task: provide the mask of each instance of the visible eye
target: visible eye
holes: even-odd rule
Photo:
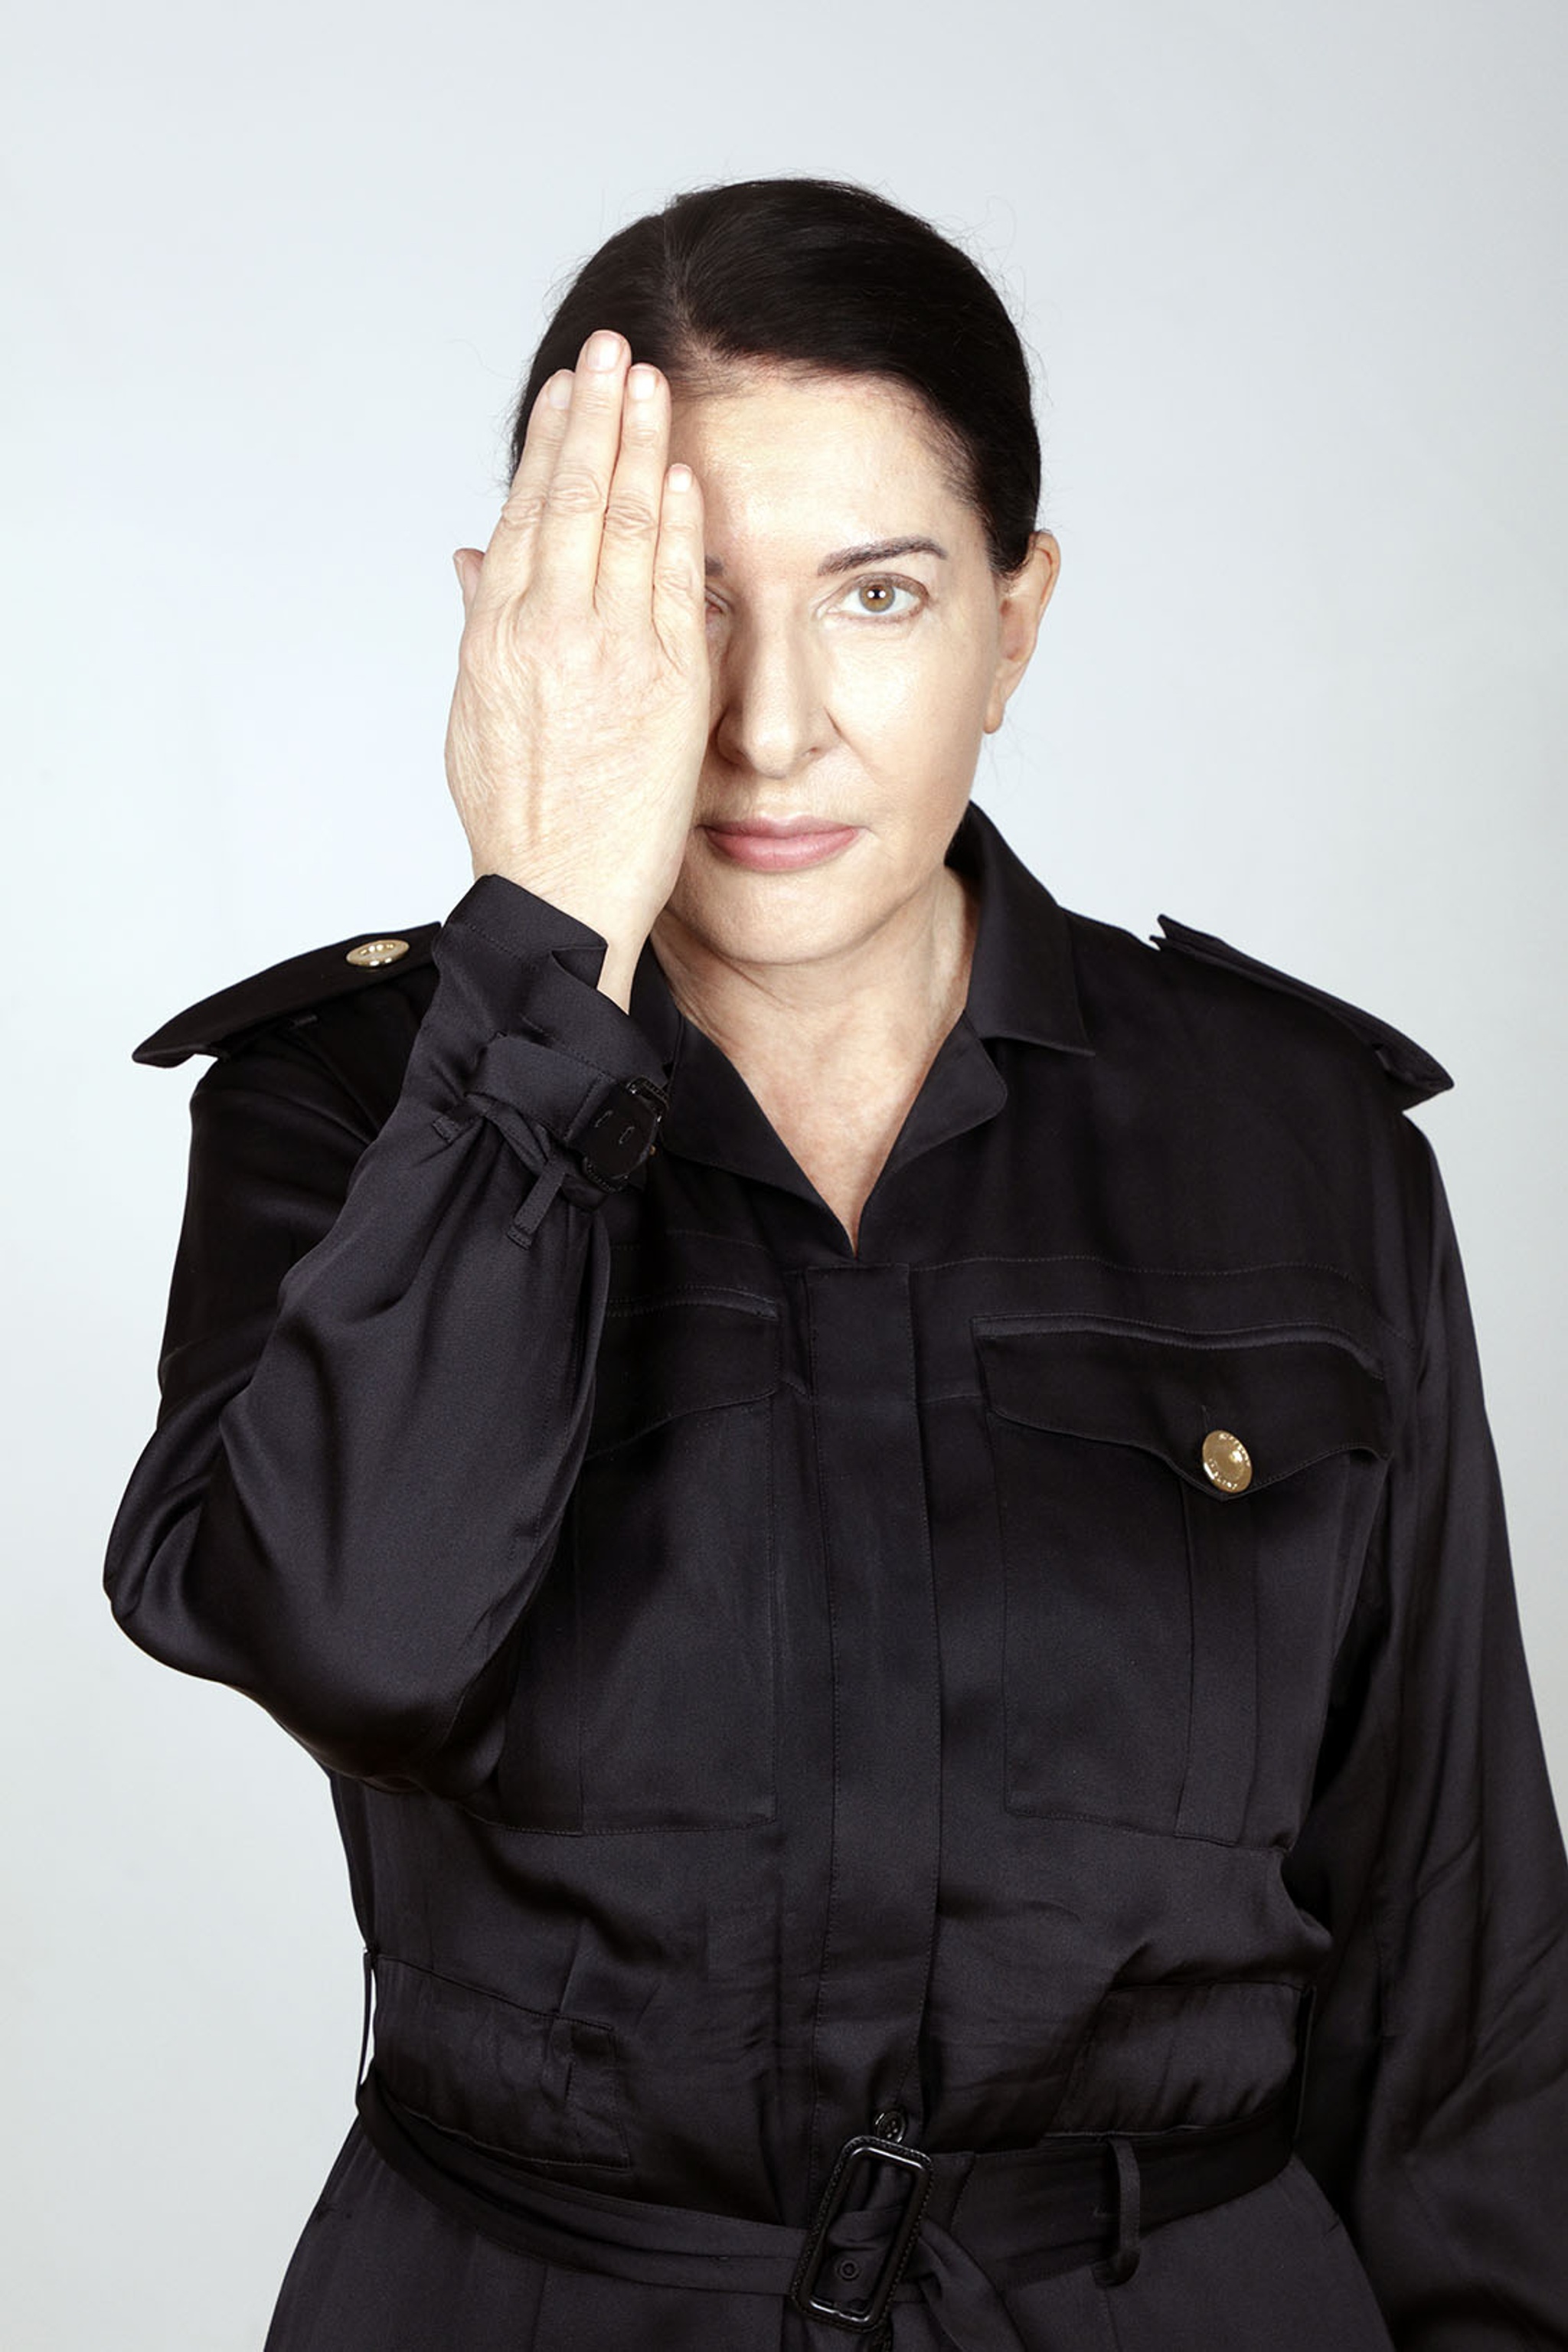
[[[872,577],[857,582],[845,594],[861,599],[858,617],[889,617],[900,620],[910,616],[926,600],[926,592],[915,583],[884,577]],[[900,595],[913,599],[912,604],[900,608],[891,600]]]
[[[929,592],[918,583],[880,576],[861,579],[842,593],[840,604],[852,596],[860,599],[858,610],[849,617],[903,621],[912,618],[930,600]],[[706,602],[706,615],[710,619],[725,610],[710,591]],[[894,601],[901,597],[908,600],[902,606]]]

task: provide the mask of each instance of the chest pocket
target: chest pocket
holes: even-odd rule
[[[1337,1642],[1379,1500],[1390,1439],[1384,1381],[1355,1348],[1327,1333],[1270,1330],[1221,1333],[1071,1326],[974,1326],[993,1458],[1002,1551],[1005,1804],[1016,1812],[1074,1816],[1229,1843],[1289,1843],[1308,1801]]]
[[[720,1827],[771,1820],[775,1806],[775,1619],[772,1415],[779,1378],[778,1315],[769,1307],[684,1298],[643,1302],[606,1314],[596,1366],[595,1406],[588,1446],[565,1516],[558,1552],[525,1622],[501,1772],[503,1809],[515,1825],[573,1832]]]

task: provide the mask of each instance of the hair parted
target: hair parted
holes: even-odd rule
[[[738,181],[689,190],[614,233],[576,272],[546,328],[512,415],[509,476],[516,470],[535,398],[549,375],[575,364],[583,342],[595,327],[611,326],[626,337],[634,357],[659,366],[677,392],[722,389],[728,367],[766,362],[828,374],[881,377],[903,384],[921,400],[957,492],[980,516],[993,572],[1006,576],[1025,562],[1037,524],[1042,467],[1027,361],[1016,329],[995,287],[973,259],[927,222],[858,184],[806,176]]]

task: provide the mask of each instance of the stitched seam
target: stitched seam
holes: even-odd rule
[[[827,1606],[828,1655],[831,1693],[831,1728],[832,1759],[828,1882],[812,2011],[811,2057],[813,2104],[806,2145],[808,2171],[815,2171],[818,2132],[825,2099],[818,2047],[822,2029],[830,1958],[840,1898],[841,1842],[835,1833],[842,1801],[842,1772],[840,1723],[841,1700],[838,1659],[842,1633],[832,1563],[833,1558],[825,1478],[815,1476],[825,1596]],[[812,1421],[813,1467],[821,1461],[816,1322],[806,1301]],[[814,2196],[821,2189],[814,2183]]]
[[[915,1271],[922,1276],[988,1265],[1006,1268],[1020,1265],[1092,1265],[1126,1275],[1198,1281],[1226,1281],[1242,1275],[1270,1274],[1293,1271],[1325,1276],[1361,1296],[1377,1320],[1405,1346],[1413,1344],[1410,1337],[1384,1314],[1372,1292],[1356,1277],[1340,1267],[1311,1260],[1262,1261],[1225,1267],[1157,1266],[1106,1258],[1089,1252],[1009,1255],[988,1255],[924,1262]]]
[[[1050,1309],[1016,1312],[978,1313],[968,1319],[977,1340],[994,1332],[1029,1329],[1097,1332],[1109,1336],[1153,1334],[1154,1343],[1220,1352],[1239,1343],[1256,1348],[1288,1344],[1291,1339],[1327,1338],[1331,1343],[1342,1339],[1381,1387],[1389,1385],[1380,1365],[1371,1356],[1361,1336],[1336,1323],[1295,1321],[1226,1326],[1212,1331],[1143,1318]]]
[[[759,1295],[711,1286],[689,1284],[646,1296],[612,1303],[606,1307],[606,1317],[654,1312],[673,1302],[687,1301],[721,1306],[733,1305],[772,1320],[779,1320],[780,1309],[776,1302]]]
[[[911,1285],[906,1280],[903,1290],[908,1370],[907,1403],[912,1416],[921,1468],[920,1496],[927,1566],[926,1594],[928,1604],[932,1671],[940,1690],[941,1674],[940,1622],[935,1587],[935,1551],[928,1497],[924,1441],[919,1426],[919,1381]],[[938,1834],[931,1851],[921,2005],[922,2015],[928,2002],[934,1959],[941,1881],[941,1840],[939,1813]],[[918,2070],[920,2027],[918,2020],[897,2096],[904,2096],[904,2086]],[[912,2240],[904,2258],[912,2251]]]
[[[1207,1844],[1226,1852],[1244,1852],[1260,1854],[1290,1851],[1286,1840],[1259,1841],[1244,1838],[1223,1838],[1209,1833],[1155,1828],[1116,1818],[1073,1811],[1052,1806],[1032,1806],[1007,1801],[1005,1810],[1031,1819],[1047,1819],[1074,1822],[1099,1831],[1113,1831],[1120,1834],[1154,1838],[1163,1843]]]
[[[580,2024],[604,2033],[614,2047],[618,2042],[616,2029],[609,2021],[560,2010],[539,2010],[473,1980],[456,1978],[448,1972],[381,1950],[374,1956],[376,1964],[399,1969],[433,1982],[447,1985],[459,1991],[471,1993],[525,2017],[545,2023],[558,2018],[572,2025]]]

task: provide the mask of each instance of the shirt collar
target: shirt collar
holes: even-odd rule
[[[965,1013],[972,1026],[981,1037],[1008,1036],[1069,1052],[1092,1053],[1079,1006],[1067,918],[1052,895],[1012,849],[993,819],[972,799],[948,848],[946,861],[975,883],[979,896],[979,916]]]
[[[1015,853],[992,818],[971,799],[949,845],[944,859],[973,882],[978,896],[978,916],[966,1004],[944,1049],[942,1097],[912,1120],[904,1149],[921,1148],[994,1113],[1005,1099],[1006,1088],[978,1040],[1003,1036],[1080,1055],[1093,1053],[1079,1005],[1067,917],[1048,890]],[[670,1108],[661,1129],[660,1146],[801,1190],[800,1172],[728,1057],[676,1004],[650,940],[645,942],[635,973],[629,1011],[670,1074]]]

